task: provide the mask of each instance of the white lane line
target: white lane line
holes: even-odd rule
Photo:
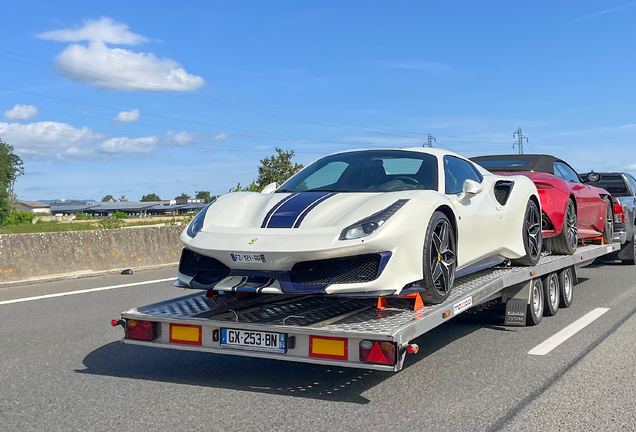
[[[528,354],[533,355],[546,355],[561,344],[597,319],[608,311],[610,308],[597,308],[577,320],[529,351]]]
[[[3,301],[0,301],[0,305],[12,304],[30,301],[60,297],[95,292],[116,289],[158,283],[172,281],[176,279],[173,277],[169,278],[138,282],[118,285],[103,287],[72,291],[45,295],[21,298]]]

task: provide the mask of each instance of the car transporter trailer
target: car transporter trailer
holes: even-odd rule
[[[122,325],[126,331],[122,342],[128,344],[283,360],[346,367],[353,367],[387,371],[400,371],[407,353],[417,353],[418,347],[411,341],[475,306],[498,299],[506,304],[505,325],[537,325],[544,314],[555,313],[559,306],[568,307],[572,300],[573,287],[577,280],[575,268],[592,263],[594,259],[620,249],[620,244],[579,246],[575,254],[570,256],[544,254],[537,265],[532,267],[500,266],[456,279],[450,297],[443,304],[423,306],[419,297],[360,298],[307,295],[255,295],[198,291],[193,294],[121,312],[121,319],[112,321],[113,326]]]

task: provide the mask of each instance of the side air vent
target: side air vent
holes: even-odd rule
[[[494,194],[497,201],[503,206],[505,206],[510,196],[514,183],[513,181],[505,181],[501,180],[496,182],[494,189]]]

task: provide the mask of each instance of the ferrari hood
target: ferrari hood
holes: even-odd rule
[[[274,193],[266,194],[246,192],[229,194],[220,198],[209,206],[207,211],[202,231],[214,231],[216,227],[249,228],[273,229],[278,228],[319,228],[339,226],[347,226],[384,209],[400,199],[408,199],[414,191],[400,191],[396,192],[366,193],[327,192]]]

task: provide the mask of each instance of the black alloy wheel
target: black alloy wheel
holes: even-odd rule
[[[608,199],[603,199],[606,201],[606,205],[605,220],[603,234],[603,242],[606,244],[611,244],[613,240],[614,232],[614,220],[613,205],[612,201]]]
[[[537,264],[541,256],[542,244],[543,244],[541,216],[538,206],[533,200],[529,200],[527,205],[522,229],[523,241],[526,254],[523,258],[514,261],[516,264],[526,266],[533,266]]]
[[[422,298],[424,302],[432,304],[438,304],[443,302],[447,299],[451,292],[455,276],[455,271],[457,266],[456,253],[456,245],[455,236],[452,225],[444,213],[438,211],[434,213],[429,223],[425,240],[423,258],[423,274],[424,278],[420,284],[426,289],[422,294]]]
[[[576,207],[573,200],[570,197],[566,205],[563,227],[561,234],[555,238],[552,245],[554,253],[562,255],[571,255],[575,253],[578,243],[578,221]]]

